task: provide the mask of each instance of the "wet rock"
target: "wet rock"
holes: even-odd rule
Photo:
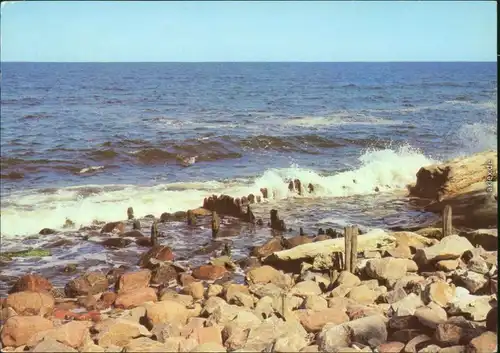
[[[122,237],[126,237],[137,238],[136,242],[140,239],[147,238],[139,229],[141,228],[139,228],[131,231],[125,232],[119,235]]]
[[[465,251],[473,249],[472,245],[466,238],[455,235],[451,235],[442,239],[439,243],[429,247],[420,249],[417,249],[414,259],[419,265],[422,265],[443,260],[455,259],[459,258]]]
[[[130,309],[141,305],[146,302],[157,302],[157,295],[155,289],[148,287],[146,288],[140,288],[132,289],[122,293],[118,294],[114,305],[118,308]]]
[[[195,214],[191,211],[193,210],[188,210],[187,213],[187,224],[191,226],[195,226],[197,222],[197,218]]]
[[[117,238],[109,238],[105,240],[100,243],[102,246],[114,248],[123,248],[131,244],[132,240],[121,237]]]
[[[204,280],[214,280],[222,277],[227,271],[227,270],[224,266],[204,265],[203,265],[196,268],[192,270],[192,276],[197,279]]]
[[[101,230],[100,232],[103,233],[110,233],[116,230],[116,231],[120,233],[124,232],[125,228],[125,224],[121,222],[108,222],[110,223],[105,224]]]
[[[300,245],[309,243],[313,242],[313,238],[306,236],[301,235],[290,238],[282,240],[286,249],[290,249]]]
[[[265,243],[263,245],[254,247],[251,251],[250,255],[253,256],[261,258],[261,257],[265,257],[273,253],[274,252],[283,250],[282,241],[282,237],[273,237],[273,238],[269,240]]]
[[[106,275],[108,282],[110,285],[115,284],[120,276],[125,273],[126,269],[125,266],[121,266],[112,269],[108,271]]]
[[[407,271],[407,262],[403,259],[399,259],[388,257],[389,258],[375,259],[368,260],[366,264],[365,271],[369,277],[380,280],[396,280],[401,278],[405,276]]]
[[[138,266],[142,267],[146,267],[151,266],[150,261],[151,259],[155,259],[161,261],[174,261],[174,255],[171,248],[167,246],[155,245],[149,250],[141,256]]]
[[[68,282],[65,288],[65,293],[68,297],[72,297],[85,296],[91,294],[97,294],[106,291],[108,287],[108,281],[107,277],[103,274],[99,272],[89,272]]]
[[[138,289],[143,288],[148,288],[151,278],[151,271],[147,269],[143,269],[138,271],[125,273],[120,276],[116,284],[116,289],[119,294]]]
[[[42,235],[48,235],[56,233],[56,230],[48,228],[42,228],[44,229],[40,230],[39,234]]]
[[[17,292],[26,291],[41,292],[43,291],[50,292],[53,287],[51,283],[45,278],[41,276],[34,274],[29,274],[21,277],[17,280],[8,293],[13,293]]]
[[[18,347],[26,344],[31,337],[39,332],[48,330],[53,328],[53,322],[40,316],[22,316],[19,315],[11,317],[5,321],[0,335],[3,346],[11,346]]]
[[[11,308],[19,315],[37,315],[44,316],[51,313],[53,311],[55,303],[54,298],[48,292],[38,292],[25,291],[21,292],[16,292],[9,295],[5,301],[4,306],[6,308]]]
[[[477,337],[471,340],[467,346],[465,352],[468,353],[479,353],[492,352],[496,352],[498,348],[497,343],[497,333],[492,332],[488,331]]]
[[[168,263],[159,263],[152,271],[151,284],[167,284],[173,281],[176,281],[178,277],[178,272],[175,267]]]

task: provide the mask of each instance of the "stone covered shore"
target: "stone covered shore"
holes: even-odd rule
[[[269,221],[272,237],[264,244],[253,249],[249,257],[237,263],[233,262],[228,248],[204,265],[189,269],[176,262],[175,249],[157,244],[154,235],[149,239],[151,248],[143,254],[134,270],[113,269],[106,273],[90,272],[79,274],[62,289],[54,287],[48,279],[36,274],[26,274],[13,285],[7,297],[0,300],[2,327],[0,335],[2,351],[69,352],[326,352],[484,353],[497,351],[498,311],[497,307],[498,255],[497,229],[490,216],[496,209],[490,198],[494,197],[490,189],[485,192],[478,187],[490,181],[477,176],[491,157],[481,154],[467,161],[453,161],[442,167],[424,167],[419,173],[416,184],[409,187],[410,193],[429,202],[427,206],[438,208],[447,204],[454,210],[452,235],[443,236],[441,227],[427,227],[410,231],[373,230],[357,237],[357,259],[355,267],[348,272],[336,262],[334,254],[346,252],[341,233],[332,231],[314,236],[300,235],[285,239],[286,227],[275,211]],[[241,212],[241,203],[222,196],[205,200],[204,208],[188,212],[187,222],[195,222],[197,217],[213,217],[212,210],[222,214],[229,213],[245,222],[257,222],[249,209]],[[112,222],[102,228],[103,233],[133,233],[133,222]],[[466,210],[473,197],[477,219],[484,215],[482,227],[472,228]],[[244,284],[233,282],[234,272],[244,272]],[[462,173],[464,166],[475,173],[468,183],[466,173]],[[496,163],[492,174],[496,183]]]

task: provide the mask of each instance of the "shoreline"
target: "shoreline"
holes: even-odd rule
[[[382,230],[360,234],[356,268],[349,272],[331,262],[330,254],[342,251],[342,234],[332,229],[322,229],[309,236],[280,220],[280,210],[271,210],[271,215],[253,213],[253,206],[271,196],[268,190],[261,189],[261,194],[237,198],[222,196],[207,198],[199,209],[140,219],[138,225],[131,209],[127,210],[129,220],[86,226],[79,240],[119,249],[128,265],[109,267],[104,271],[89,270],[93,265],[79,270],[78,265],[64,267],[69,279],[61,286],[52,285],[51,278],[29,273],[12,278],[2,286],[11,293],[1,299],[3,351],[12,351],[16,347],[48,351],[59,349],[86,351],[220,351],[350,351],[371,351],[376,348],[381,352],[419,346],[418,353],[427,346],[428,352],[447,352],[445,347],[462,346],[456,350],[489,352],[493,339],[496,345],[497,232],[496,224],[484,224],[473,230],[462,226],[459,217],[469,210],[459,197],[481,199],[485,193],[471,195],[467,185],[433,201],[437,211],[445,204],[452,204],[454,233],[443,238],[441,228],[425,226],[420,229],[393,231]],[[170,236],[163,233],[162,222],[182,225],[187,230],[216,228],[217,237],[200,247],[194,241],[189,250],[192,255],[199,254],[198,260],[193,264],[194,256],[178,257],[175,246],[161,245]],[[259,233],[264,243],[249,249],[238,249],[231,236],[245,228]],[[290,190],[308,192],[311,188],[296,180],[290,180]],[[126,251],[132,242],[144,249],[141,256]],[[54,247],[73,246],[71,240],[60,239]],[[58,234],[49,229],[42,229],[40,237]],[[371,236],[376,243],[367,247],[362,240]],[[351,330],[353,337],[345,337],[340,334],[345,329]],[[376,242],[382,238],[391,240],[382,247]],[[451,329],[457,331],[452,338],[444,334]],[[496,164],[486,173],[497,175]],[[325,245],[334,243],[341,247],[333,249]],[[218,225],[212,211],[221,216]],[[28,330],[28,321],[37,323]],[[24,260],[13,256],[14,263]],[[151,228],[151,237],[143,230]],[[5,266],[4,252],[0,266]]]

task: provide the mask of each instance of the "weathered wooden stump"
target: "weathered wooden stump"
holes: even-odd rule
[[[151,246],[154,246],[158,244],[158,225],[156,220],[155,220],[152,225],[151,228]]]
[[[197,225],[196,224],[196,220],[197,222],[196,215],[191,211],[193,210],[188,210],[187,213],[187,224],[191,226]]]
[[[262,198],[267,199],[268,197],[268,189],[266,188],[261,188],[260,190],[262,194]]]
[[[298,194],[300,195],[302,194],[301,181],[299,179],[295,179],[294,182],[294,187]]]
[[[286,231],[286,227],[284,221],[279,219],[278,215],[278,211],[276,209],[272,209],[270,212],[270,218],[271,220],[270,225],[272,229],[280,231]]]
[[[218,215],[215,211],[212,211],[212,222],[211,220],[212,236],[214,238],[216,238],[220,228],[220,219]]]
[[[351,230],[352,228],[351,243],[351,269],[352,273],[354,273],[356,269],[357,265],[357,256],[358,250],[357,252],[358,234],[358,228],[352,225]]]
[[[250,205],[247,205],[247,208],[245,216],[245,220],[250,223],[255,223],[256,216],[255,218],[255,216],[251,210]]]
[[[450,205],[446,205],[443,211],[443,215],[442,222],[443,222],[442,227],[442,236],[445,237],[450,235],[453,233],[452,220],[452,209]]]
[[[300,227],[299,231],[299,235],[302,236],[304,236],[304,232],[302,227]]]
[[[128,220],[134,219],[134,212],[132,207],[129,207],[127,210],[127,214]]]
[[[309,183],[308,186],[308,192],[310,193],[314,192],[314,187],[312,183]]]
[[[358,231],[357,227],[354,226],[344,227],[345,254],[345,270],[349,272],[354,273],[357,263],[357,241]]]
[[[141,229],[141,225],[139,220],[135,219],[137,220],[134,220],[133,225],[133,229],[135,230],[139,230]]]

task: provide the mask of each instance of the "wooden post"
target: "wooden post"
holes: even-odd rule
[[[220,228],[220,219],[216,212],[217,211],[212,211],[212,219],[211,223],[212,233],[212,238],[216,238]]]
[[[352,236],[352,231],[351,227],[345,227],[344,230],[345,251],[345,263],[344,261],[345,267],[345,271],[351,272],[351,258],[352,252],[351,254]]]
[[[134,219],[134,212],[132,207],[129,207],[127,210],[127,214],[128,220]]]
[[[358,228],[352,225],[351,230],[352,231],[351,238],[351,259],[350,257],[351,265],[351,272],[354,273],[356,269],[357,263],[357,244],[358,232]]]
[[[141,225],[139,220],[134,220],[133,225],[133,229],[135,230],[139,230],[141,229]]]
[[[446,205],[443,211],[443,217],[442,222],[443,220],[442,230],[442,234],[443,238],[452,234],[453,233],[452,220],[452,209],[450,205]]]
[[[151,228],[151,245],[154,246],[158,244],[158,239],[157,241],[158,235],[158,230],[157,221],[155,220],[152,225]]]

